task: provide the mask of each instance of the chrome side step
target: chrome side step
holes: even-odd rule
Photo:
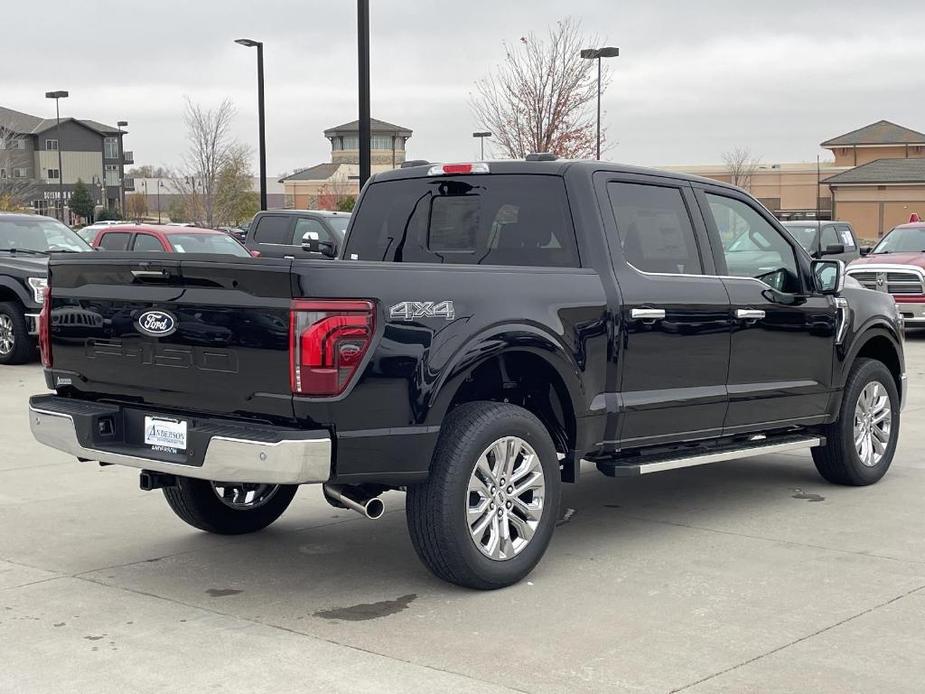
[[[640,462],[598,461],[597,464],[607,476],[620,477],[629,477],[664,471],[770,454],[787,452],[824,445],[825,441],[824,437],[815,436],[811,437],[793,437],[736,448],[730,448],[692,455],[678,455],[659,458],[650,458]]]

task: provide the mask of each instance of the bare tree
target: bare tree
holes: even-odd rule
[[[739,146],[723,153],[722,157],[732,184],[746,190],[750,190],[753,176],[760,164],[760,159],[752,154],[750,148]]]
[[[197,199],[197,213],[202,215],[202,221],[209,227],[214,226],[217,187],[219,175],[228,162],[235,144],[230,135],[230,126],[236,110],[232,103],[226,99],[215,109],[205,108],[187,98],[185,118],[189,148],[186,155],[186,167],[191,178],[192,195]]]
[[[141,192],[136,192],[126,196],[126,211],[128,219],[141,220],[148,216],[147,196]]]
[[[594,106],[597,95],[597,77],[595,61],[583,59],[578,54],[583,47],[602,45],[599,37],[583,35],[580,23],[573,19],[565,19],[550,27],[545,38],[531,34],[520,38],[517,46],[505,43],[505,59],[488,77],[476,82],[475,94],[470,98],[470,105],[478,124],[492,132],[497,146],[507,157],[520,158],[531,152],[549,152],[565,158],[588,158],[594,156],[596,140],[596,124]],[[605,69],[602,75],[602,91],[609,82],[609,74]]]
[[[26,151],[24,138],[8,124],[0,123],[0,210],[18,210],[28,207],[30,203],[42,194],[39,182],[32,174],[33,160],[31,152]]]

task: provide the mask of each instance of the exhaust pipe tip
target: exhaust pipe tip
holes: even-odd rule
[[[381,499],[377,498],[372,498],[367,501],[365,505],[365,514],[368,519],[375,520],[381,518],[385,511],[385,506]]]

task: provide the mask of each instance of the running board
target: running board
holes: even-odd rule
[[[770,454],[787,452],[824,445],[825,441],[823,437],[815,436],[813,437],[789,437],[785,440],[768,441],[737,448],[730,448],[694,455],[678,455],[647,459],[636,463],[632,462],[623,463],[602,461],[596,463],[604,474],[614,477],[629,477],[664,471]]]

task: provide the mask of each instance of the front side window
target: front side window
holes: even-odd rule
[[[490,174],[412,178],[372,184],[364,194],[363,202],[355,213],[344,257],[351,260],[554,267],[579,267],[578,254],[564,183],[558,176]]]
[[[815,252],[816,240],[819,226],[815,223],[807,224],[785,223],[784,226],[790,234],[807,252],[811,253]]]
[[[631,265],[642,272],[667,274],[701,274],[703,269],[689,213],[681,192],[678,188],[629,183],[611,182],[607,186],[624,258]]]
[[[296,221],[292,244],[297,245],[301,245],[304,236],[308,233],[316,234],[315,238],[320,241],[337,243],[337,239],[332,239],[331,235],[321,222],[312,218],[298,218]]]
[[[119,142],[117,137],[106,137],[104,140],[104,158],[109,159],[118,159],[119,155]]]
[[[794,292],[799,291],[801,286],[793,249],[780,232],[776,229],[754,208],[739,200],[708,193],[707,198],[712,218],[720,236],[728,274],[732,276],[751,277],[762,281],[779,291]]]
[[[837,233],[836,229],[834,225],[830,225],[823,227],[821,237],[821,248],[824,250],[830,246],[843,244]]]
[[[54,151],[58,150],[58,139],[45,139],[45,150],[50,151]]]

